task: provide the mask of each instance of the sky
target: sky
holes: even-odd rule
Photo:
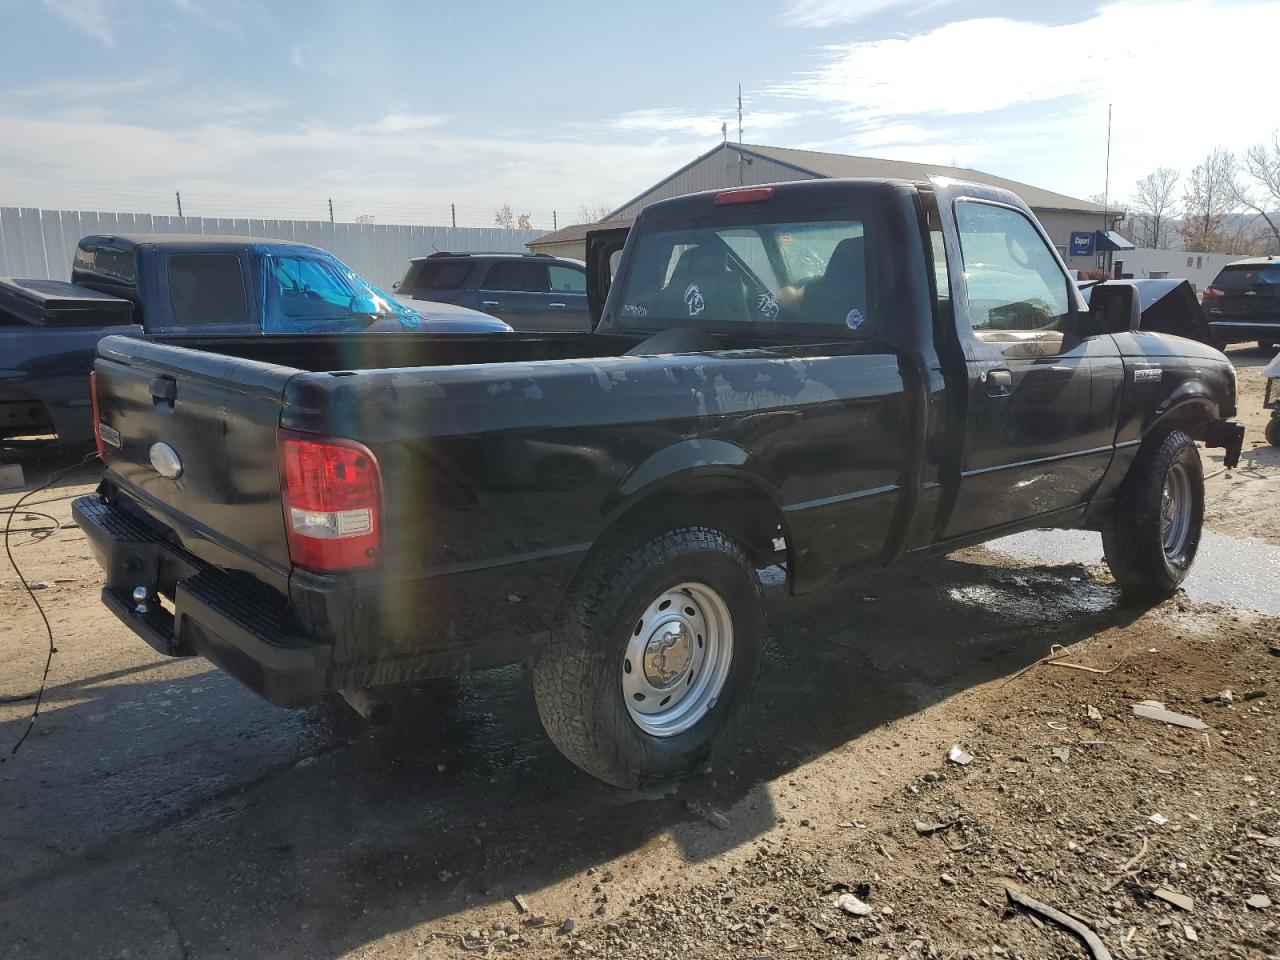
[[[736,85],[743,84],[743,141],[970,167],[1079,197],[1102,194],[1106,185],[1107,110],[1113,111],[1109,195],[1123,203],[1137,179],[1160,165],[1187,172],[1214,146],[1241,152],[1280,126],[1275,64],[1280,2],[1241,0],[1135,0],[1109,3],[990,0],[644,0],[446,3],[370,0],[0,0],[6,55],[0,62],[0,205],[174,213],[178,191],[187,215],[324,219],[332,198],[338,220],[370,215],[379,223],[448,223],[453,203],[459,225],[491,226],[495,209],[505,203],[543,229],[575,222],[582,205],[616,208],[720,141],[722,122],[736,140]]]

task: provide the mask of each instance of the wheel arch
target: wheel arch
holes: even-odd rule
[[[718,528],[738,541],[757,563],[776,558],[775,538],[782,537],[790,551],[791,543],[778,490],[768,479],[749,467],[750,456],[746,450],[727,441],[690,441],[668,447],[648,459],[625,478],[605,507],[603,540],[618,530],[638,523],[671,522],[703,522]]]
[[[1191,381],[1181,385],[1158,407],[1152,412],[1143,426],[1142,441],[1162,436],[1174,429],[1184,429],[1193,439],[1204,440],[1210,424],[1220,420],[1220,406],[1217,398],[1207,385],[1198,381]]]

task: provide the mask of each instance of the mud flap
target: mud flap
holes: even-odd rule
[[[1207,447],[1225,449],[1224,466],[1230,469],[1238,466],[1244,440],[1245,430],[1244,425],[1225,420],[1215,420],[1207,424],[1199,437]]]

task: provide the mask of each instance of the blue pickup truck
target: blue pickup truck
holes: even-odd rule
[[[54,435],[63,446],[85,446],[93,440],[88,379],[99,339],[110,334],[155,336],[177,343],[188,337],[258,337],[277,334],[351,335],[369,332],[478,333],[511,331],[511,327],[495,317],[453,304],[417,301],[410,307],[373,286],[325,250],[301,243],[245,237],[95,235],[82,238],[74,255],[71,282],[0,278],[0,441]]]

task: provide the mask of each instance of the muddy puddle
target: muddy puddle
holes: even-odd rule
[[[1269,614],[1280,614],[1280,548],[1258,540],[1238,538],[1205,530],[1195,563],[1183,586],[1188,598],[1197,602],[1221,602]],[[1102,565],[1103,559],[1101,536],[1096,532],[1075,530],[1041,530],[1022,533],[992,541],[984,549],[1027,564],[1069,565]]]

